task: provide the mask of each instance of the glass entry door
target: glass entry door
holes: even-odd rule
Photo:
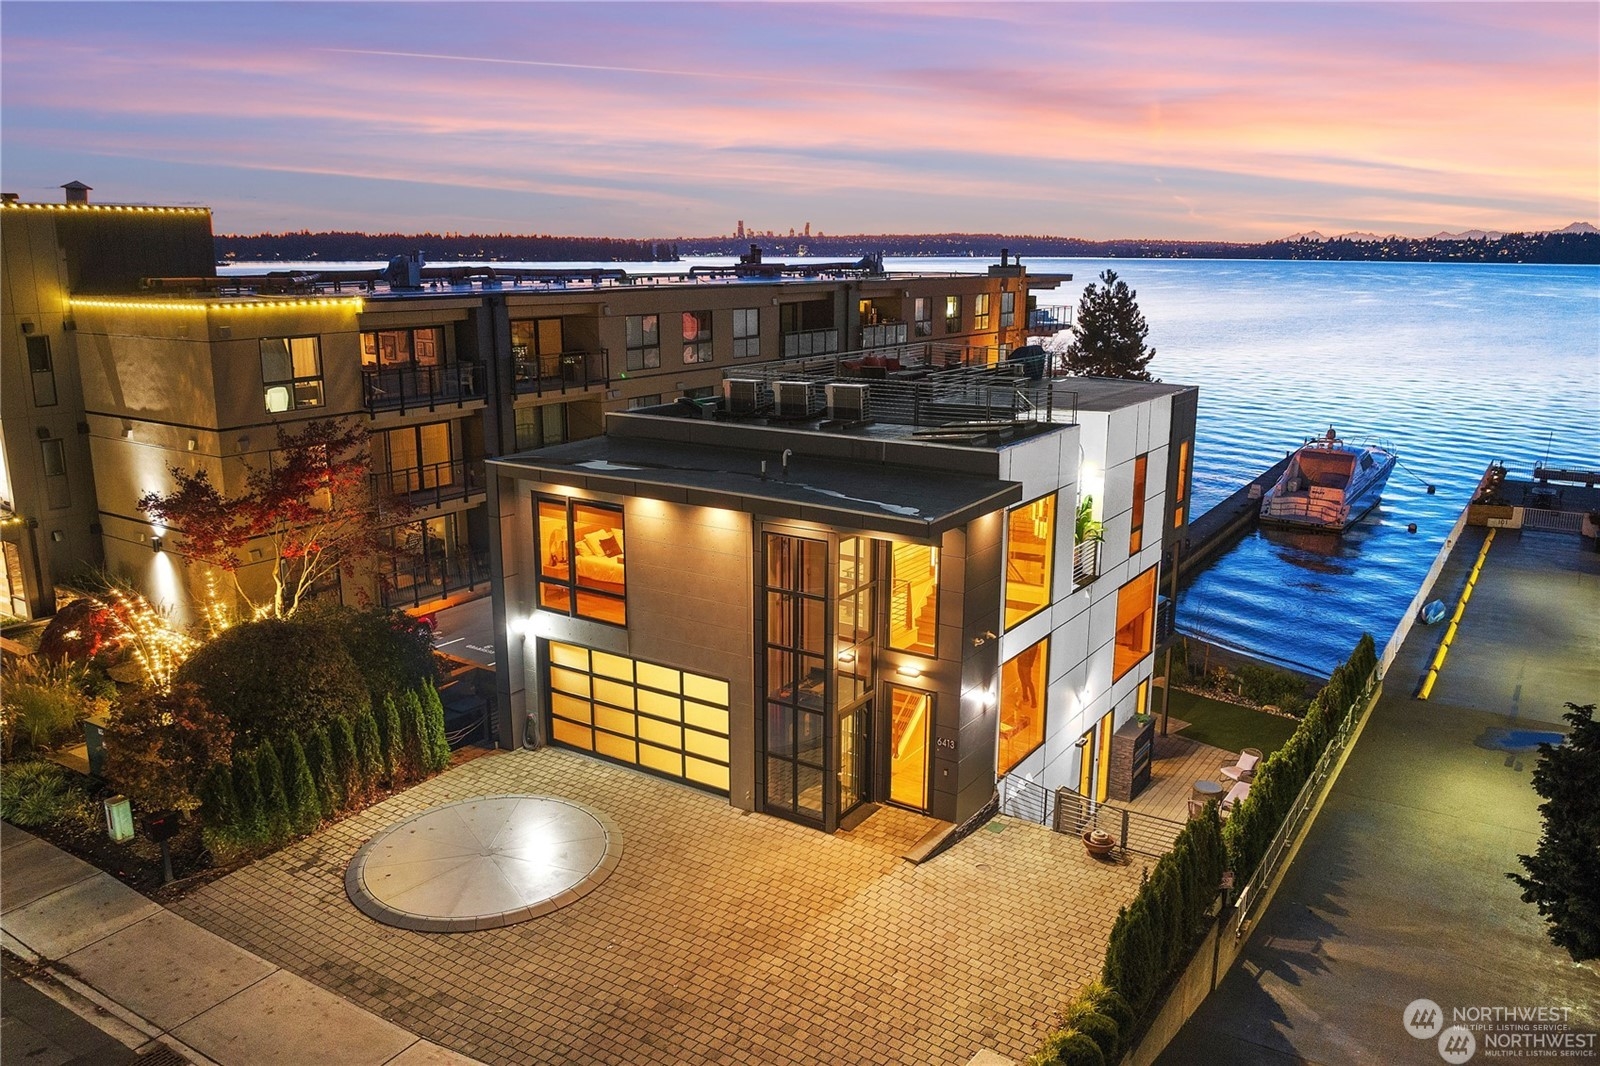
[[[870,788],[870,739],[872,719],[872,701],[870,698],[838,714],[838,816],[842,818],[868,800]]]
[[[888,800],[894,804],[925,812],[928,805],[929,738],[932,718],[932,695],[922,691],[889,685],[889,781]]]
[[[768,811],[821,827],[824,822],[828,738],[829,680],[826,668],[828,542],[767,532],[764,538],[765,658],[764,669],[764,808]]]

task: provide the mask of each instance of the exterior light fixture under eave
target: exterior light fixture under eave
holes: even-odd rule
[[[913,679],[920,678],[922,672],[917,666],[910,664],[905,664],[897,668],[897,674],[902,677]]]

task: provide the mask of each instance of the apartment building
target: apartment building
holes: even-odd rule
[[[1107,797],[1115,732],[1151,704],[1161,563],[1184,530],[1198,390],[1182,386],[1087,379],[1031,379],[1016,362],[955,367],[892,360],[880,376],[860,356],[799,358],[726,370],[720,395],[607,416],[603,435],[488,461],[494,554],[501,734],[517,743],[561,745],[727,796],[732,805],[833,831],[880,802],[903,806],[958,825],[1019,782]],[[1086,500],[1092,522],[1079,532],[1074,516]]]
[[[68,188],[68,204],[31,204],[7,198],[0,213],[6,255],[3,360],[6,513],[0,516],[11,614],[40,615],[53,609],[52,584],[88,563],[137,581],[182,617],[193,609],[202,575],[177,557],[178,541],[136,508],[141,495],[170,487],[170,468],[205,470],[226,493],[238,490],[249,467],[269,463],[280,432],[328,416],[357,419],[371,432],[375,488],[407,499],[409,514],[386,533],[393,550],[380,567],[327,592],[423,612],[489,594],[491,533],[484,460],[595,436],[607,413],[715,393],[728,368],[790,356],[897,351],[947,363],[994,362],[1025,342],[1029,292],[1066,279],[1033,277],[1007,257],[981,275],[887,273],[880,263],[765,263],[755,248],[735,266],[640,275],[623,271],[429,267],[417,256],[399,256],[387,269],[221,276],[214,272],[209,210],[87,203],[88,187]],[[240,576],[252,588],[268,584],[271,554],[251,551]]]

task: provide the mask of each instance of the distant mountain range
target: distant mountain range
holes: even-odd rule
[[[1353,231],[1329,237],[1314,230],[1291,235],[1284,239],[1290,241],[1308,240],[1313,241],[1340,240],[1362,242],[1378,242],[1388,240],[1418,240],[1394,234],[1383,236],[1368,232]],[[1419,239],[1439,241],[1464,240],[1499,240],[1509,235],[1503,231],[1472,229],[1457,233],[1441,232]],[[1559,230],[1543,231],[1526,234],[1530,236],[1541,236],[1551,234],[1600,234],[1600,230],[1588,222],[1574,222]]]

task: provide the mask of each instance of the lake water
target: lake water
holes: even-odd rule
[[[1343,537],[1267,531],[1250,535],[1195,579],[1180,597],[1178,624],[1182,631],[1321,674],[1345,658],[1364,631],[1383,643],[1396,626],[1487,464],[1497,459],[1525,477],[1538,459],[1554,466],[1600,469],[1600,267],[1497,264],[1344,263],[1219,260],[1114,260],[1029,258],[1032,273],[1072,273],[1075,281],[1038,295],[1040,305],[1074,305],[1085,286],[1109,266],[1135,289],[1157,353],[1150,370],[1162,380],[1200,386],[1193,494],[1196,516],[1289,451],[1333,425],[1347,441],[1383,440],[1401,456],[1379,507]],[[982,272],[992,260],[973,258],[889,258],[890,270]],[[685,270],[696,262],[728,263],[724,258],[626,267],[635,271]],[[526,264],[532,266],[618,266],[614,264]]]
[[[1379,440],[1392,444],[1401,456],[1378,509],[1343,536],[1270,531],[1252,533],[1195,579],[1179,597],[1180,630],[1322,674],[1345,658],[1364,630],[1382,644],[1396,626],[1487,464],[1497,459],[1525,477],[1538,459],[1554,466],[1600,469],[1600,268],[1503,264],[1298,263],[1269,261],[1029,260],[1030,269],[1071,271],[1076,280],[1039,303],[1074,303],[1086,284],[1109,265],[1136,290],[1157,354],[1150,368],[1158,378],[1200,386],[1194,481],[1195,513],[1201,513],[1308,438],[1334,426],[1347,441]]]

